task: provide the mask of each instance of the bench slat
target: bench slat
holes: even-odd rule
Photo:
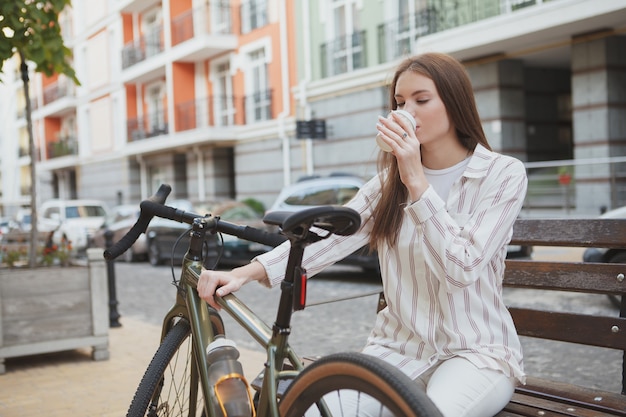
[[[598,412],[602,412],[612,416],[626,417],[626,409],[623,395],[606,391],[596,390],[571,384],[555,381],[551,381],[534,377],[527,377],[527,385],[518,386],[516,390],[516,395],[519,394],[567,404],[574,407],[597,410],[593,416],[599,416]]]
[[[592,316],[581,314],[546,311],[522,308],[509,308],[519,335],[583,344],[592,346],[605,347],[622,350],[626,350],[626,317],[614,317]],[[613,331],[616,327],[617,331]]]
[[[573,406],[562,402],[552,401],[537,397],[524,395],[516,392],[510,402],[501,413],[497,414],[497,417],[519,416],[538,417],[536,416],[547,417],[614,417],[615,413],[609,414],[586,408]]]
[[[622,219],[518,219],[513,228],[512,244],[538,246],[596,247],[605,248],[625,248],[624,237],[626,233],[626,222]]]
[[[511,287],[569,291],[604,294],[617,294],[626,295],[626,280],[619,282],[617,278],[620,273],[626,275],[626,264],[587,263],[583,262],[556,262],[525,260],[512,260],[506,260],[506,266],[504,282],[505,286]]]

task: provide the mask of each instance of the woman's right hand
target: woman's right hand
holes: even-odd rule
[[[203,270],[200,275],[197,290],[200,297],[213,307],[219,310],[220,308],[215,299],[214,295],[221,297],[238,290],[245,284],[252,280],[256,280],[260,281],[267,278],[264,267],[258,262],[251,262],[251,263],[241,267],[236,268],[230,271]]]

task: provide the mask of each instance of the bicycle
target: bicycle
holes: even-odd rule
[[[291,243],[286,277],[281,286],[281,295],[275,322],[271,328],[233,294],[216,298],[223,311],[233,317],[268,352],[261,381],[253,399],[249,384],[243,375],[228,375],[243,382],[247,390],[249,407],[244,415],[264,417],[299,417],[305,415],[337,416],[332,413],[330,403],[343,405],[342,400],[351,395],[356,401],[355,415],[363,415],[358,407],[365,403],[376,403],[381,415],[425,417],[442,416],[425,394],[403,373],[380,359],[356,352],[335,353],[314,361],[305,367],[303,361],[288,344],[292,312],[305,308],[306,300],[306,272],[301,265],[305,246],[334,234],[347,235],[354,233],[360,227],[360,217],[353,209],[334,206],[322,206],[295,213],[276,212],[265,215],[264,222],[280,227],[282,235],[226,222],[215,216],[190,213],[164,205],[171,188],[164,183],[154,195],[140,204],[141,213],[135,225],[121,240],[103,252],[107,260],[114,259],[128,249],[147,227],[151,219],[156,216],[190,224],[188,248],[176,286],[177,294],[174,305],[164,318],[160,344],[139,385],[128,411],[127,417],[152,416],[200,416],[221,417],[226,415],[226,408],[216,383],[211,382],[206,351],[209,344],[226,333],[219,312],[198,297],[196,288],[203,265],[206,238],[208,234],[227,234],[274,247],[288,239]]]

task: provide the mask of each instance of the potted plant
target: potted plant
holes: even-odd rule
[[[106,268],[101,249],[87,249],[87,260],[74,259],[71,243],[66,242],[61,245],[46,244],[41,249],[36,269],[28,267],[28,254],[25,245],[11,247],[6,243],[2,248],[2,265],[0,269],[0,374],[5,372],[5,358],[67,350],[91,346],[93,360],[103,360],[109,358],[108,343],[109,315],[108,304],[108,288]]]

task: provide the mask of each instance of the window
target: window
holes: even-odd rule
[[[398,0],[397,37],[395,40],[398,50],[396,56],[411,54],[413,49],[413,45],[418,37],[430,33],[431,23],[426,0]]]
[[[148,86],[146,91],[147,113],[147,131],[153,134],[165,133],[166,129],[165,117],[164,94],[164,87],[162,83]]]
[[[250,0],[246,3],[242,4],[241,9],[242,33],[247,33],[257,28],[267,25],[268,21],[267,12],[267,5],[265,0]]]
[[[233,102],[233,96],[232,81],[230,71],[230,62],[221,62],[216,65],[214,71],[215,75],[213,80],[214,88],[214,94],[213,101],[215,121],[215,126],[225,126],[234,124],[234,116],[235,110]]]
[[[246,98],[246,112],[247,120],[256,121],[267,120],[271,118],[271,95],[269,90],[267,68],[266,56],[264,47],[248,53],[248,61],[246,77],[246,91],[251,92]]]
[[[161,20],[161,13],[159,9],[154,9],[144,15],[142,23],[142,30],[145,46],[145,56],[148,57],[155,55],[163,50],[161,37],[162,33]]]
[[[231,7],[228,0],[214,0],[209,3],[210,11],[211,33],[231,33]]]
[[[335,75],[348,72],[356,69],[365,67],[365,32],[360,30],[359,16],[355,0],[331,0],[330,6],[331,8],[332,23],[328,28],[330,41],[323,46],[323,59],[327,67],[323,69],[323,73],[329,75]]]

